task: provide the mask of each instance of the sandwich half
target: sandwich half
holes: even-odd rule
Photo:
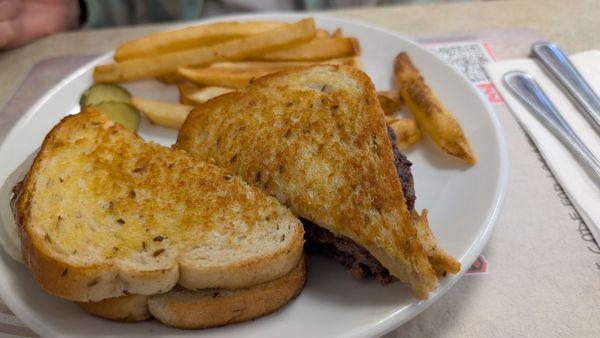
[[[427,224],[425,214],[419,216],[414,209],[415,198],[410,163],[397,149],[393,132],[387,129],[373,84],[366,74],[354,68],[339,66],[316,66],[285,71],[258,79],[245,89],[215,98],[193,110],[180,130],[174,149],[185,150],[197,159],[213,161],[273,196],[304,220],[308,240],[311,245],[339,260],[358,277],[375,277],[385,283],[394,278],[409,284],[414,293],[424,300],[437,286],[437,276],[460,271],[460,264],[440,248]]]
[[[295,297],[304,285],[303,242],[303,227],[299,220],[275,199],[217,166],[196,160],[186,153],[146,142],[129,130],[109,120],[101,112],[87,107],[82,113],[66,117],[48,134],[25,179],[15,188],[13,207],[21,243],[23,260],[40,286],[48,293],[80,303],[96,302],[123,297],[139,304],[145,301],[169,305],[156,305],[156,309],[208,300],[201,297],[208,290],[244,295],[251,290],[255,298],[241,297],[243,301],[267,302],[277,283],[293,274],[298,276],[278,299],[237,319],[246,320],[273,311]],[[196,317],[195,327],[222,325],[235,320],[207,322]],[[185,326],[184,322],[161,315],[160,320],[176,326]],[[126,307],[132,302],[116,303]],[[132,315],[132,319],[145,317]]]
[[[206,289],[195,291],[191,291],[178,286],[168,292],[154,295],[138,295],[134,294],[111,298],[96,302],[77,302],[81,307],[88,312],[100,317],[123,322],[136,322],[145,320],[153,317],[168,326],[187,329],[208,328],[250,320],[269,314],[286,304],[300,293],[305,283],[306,277],[306,270],[305,261],[303,257],[292,270],[285,275],[272,281],[239,289]]]

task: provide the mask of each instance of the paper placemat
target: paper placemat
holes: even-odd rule
[[[460,70],[479,88],[492,105],[503,127],[509,149],[510,177],[504,208],[488,245],[466,275],[445,295],[421,314],[385,337],[457,337],[558,336],[595,336],[600,329],[595,310],[600,308],[600,249],[562,189],[553,177],[536,148],[517,123],[488,79],[483,69],[484,64],[499,59],[526,57],[530,44],[543,38],[533,31],[514,29],[473,33],[416,37],[420,41]],[[0,112],[0,142],[28,107],[68,73],[90,60],[94,56],[67,56],[41,61],[31,70]],[[0,336],[13,337],[37,337],[0,301]]]

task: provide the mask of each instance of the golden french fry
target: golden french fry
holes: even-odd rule
[[[402,105],[402,100],[399,93],[396,91],[380,91],[376,94],[378,94],[379,103],[383,110],[386,115],[392,115],[400,109]]]
[[[207,86],[216,86],[236,88],[244,88],[255,79],[279,71],[279,69],[244,69],[222,68],[202,68],[180,67],[178,72],[187,79],[197,84]]]
[[[360,46],[358,42],[355,38],[347,37],[341,38],[334,38],[314,39],[304,44],[273,52],[257,55],[251,58],[252,60],[275,61],[314,61],[360,55]]]
[[[193,105],[199,105],[215,97],[234,91],[234,89],[222,87],[210,86],[204,87],[200,87],[194,84],[190,83],[179,84],[178,87],[180,95],[180,101],[182,104]]]
[[[254,79],[293,67],[318,65],[323,64],[352,65],[356,64],[356,57],[350,57],[319,61],[285,61],[273,62],[257,61],[235,62],[227,62],[215,63],[203,68],[197,67],[180,67],[178,70],[179,74],[186,79],[202,86],[216,86],[236,88],[242,88],[251,83]]]
[[[321,29],[317,29],[316,36],[316,38],[329,38],[330,36],[329,32],[327,30]]]
[[[230,40],[261,33],[285,26],[285,23],[268,21],[255,21],[251,22],[224,22],[199,25],[171,31],[151,34],[125,43],[118,47],[115,52],[114,59],[118,62],[160,54],[169,53],[188,49],[192,49],[224,42]]]
[[[241,59],[258,54],[281,49],[305,42],[313,38],[316,34],[313,18],[308,18],[289,25],[246,37],[225,42],[210,46],[170,53],[144,58],[129,60],[114,64],[96,66],[93,79],[97,82],[120,82],[155,77],[176,72],[178,67],[190,65],[204,65],[219,61]]]
[[[332,38],[339,38],[343,37],[343,33],[341,28],[337,28],[331,35]]]
[[[410,112],[414,115],[420,129],[429,135],[435,143],[446,153],[459,158],[470,164],[474,164],[476,159],[465,136],[459,123],[455,118],[443,105],[431,89],[426,83],[419,71],[415,68],[407,54],[403,52],[396,57],[394,63],[394,70],[396,82],[400,90],[401,95]]]
[[[167,74],[160,76],[159,75],[156,79],[161,82],[167,84],[177,84],[182,83],[187,81],[184,77],[177,73],[173,73],[171,74]]]
[[[358,57],[344,57],[342,58],[337,58],[319,61],[271,61],[273,62],[265,61],[249,61],[227,62],[222,62],[214,63],[208,66],[210,68],[219,68],[242,69],[283,69],[293,67],[318,65],[325,64],[358,66]]]
[[[399,149],[404,150],[408,149],[418,142],[421,138],[421,133],[414,119],[403,118],[392,121],[388,124],[386,116],[386,122],[394,132],[396,136],[397,145]]]
[[[417,211],[413,209],[411,213],[412,217],[415,222],[415,227],[417,231],[417,236],[429,258],[430,263],[438,276],[444,276],[448,273],[456,274],[460,272],[461,266],[460,262],[459,262],[447,253],[444,249],[440,247],[434,235],[429,226],[428,219],[428,209],[423,209],[420,216]]]
[[[190,111],[194,108],[193,106],[171,103],[155,100],[145,99],[137,97],[131,97],[131,104],[134,106],[153,123],[165,127],[178,129],[182,125]]]
[[[190,105],[196,105],[196,103],[192,102],[189,98],[193,93],[201,89],[202,87],[190,82],[186,81],[187,82],[178,83],[177,86],[179,94],[179,101],[181,104]]]
[[[387,116],[386,114],[385,119],[385,123],[388,125],[390,125],[395,122],[399,119],[392,116]]]
[[[358,69],[362,69],[362,64],[359,56],[355,56],[357,57],[353,57],[353,61],[355,61],[351,64],[350,65]]]
[[[269,62],[258,61],[236,62],[227,62],[215,63],[205,68],[193,67],[180,67],[178,70],[179,74],[186,79],[200,85],[207,86],[216,86],[236,88],[243,88],[257,78],[293,67],[318,65],[323,64],[352,65],[356,64],[356,57],[350,58],[343,58],[320,61],[291,61]]]

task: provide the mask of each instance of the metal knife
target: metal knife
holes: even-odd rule
[[[532,45],[531,52],[532,56],[538,60],[546,71],[554,77],[565,90],[584,114],[598,134],[600,134],[600,98],[581,75],[570,61],[568,57],[556,44],[544,42],[540,42]]]

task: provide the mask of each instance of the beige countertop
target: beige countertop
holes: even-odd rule
[[[497,28],[529,28],[539,31],[549,39],[558,43],[570,52],[600,48],[600,39],[598,19],[600,15],[600,0],[578,0],[574,1],[552,0],[514,0],[512,1],[492,1],[404,6],[385,8],[357,9],[329,12],[330,15],[353,19],[395,30],[407,35],[424,33],[465,32]],[[24,75],[36,62],[51,57],[70,54],[93,54],[107,51],[126,40],[159,30],[168,29],[168,24],[66,32],[42,39],[17,49],[0,52],[0,106],[16,86]]]

